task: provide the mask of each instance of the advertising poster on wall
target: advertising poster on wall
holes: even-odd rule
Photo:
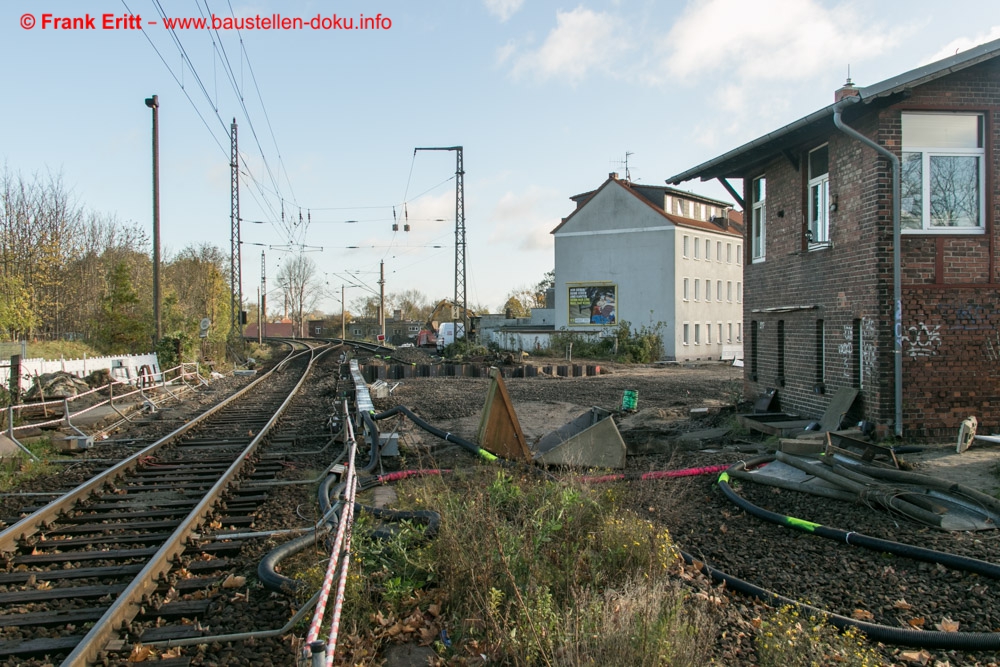
[[[573,283],[567,285],[569,314],[568,321],[569,326],[615,325],[617,320],[617,285],[606,283]]]

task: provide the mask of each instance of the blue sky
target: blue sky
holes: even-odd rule
[[[207,241],[229,252],[229,122],[236,117],[244,166],[242,180],[243,294],[255,301],[264,245],[270,284],[292,247],[305,246],[336,297],[345,281],[377,289],[379,261],[385,261],[387,293],[417,288],[431,300],[451,297],[454,290],[454,152],[414,153],[415,146],[464,146],[468,301],[497,309],[511,290],[536,283],[553,265],[551,230],[573,209],[570,196],[599,186],[611,171],[620,171],[627,151],[632,180],[661,186],[666,178],[829,104],[849,73],[861,87],[1000,36],[1000,6],[994,2],[759,0],[583,0],[568,3],[531,0],[296,2],[224,0],[9,0],[0,6],[0,51],[6,64],[4,101],[0,108],[0,157],[13,172],[59,174],[80,205],[151,228],[151,113],[142,100],[155,93],[160,101],[161,236],[166,253]],[[383,15],[382,30],[175,30],[166,30],[160,11],[168,17],[234,16],[351,17]],[[77,16],[141,15],[145,30],[62,31],[42,27],[42,15]],[[683,186],[706,196],[730,199],[718,183],[691,182]],[[393,209],[402,223],[405,209],[412,231],[392,232]],[[350,287],[347,302],[367,293],[363,287]],[[37,20],[33,30],[21,27],[24,13]],[[325,298],[322,308],[338,312],[338,300]]]

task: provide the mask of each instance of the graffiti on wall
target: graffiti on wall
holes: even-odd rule
[[[840,343],[838,347],[838,351],[842,357],[843,365],[843,377],[847,378],[851,378],[851,363],[853,352],[853,343],[854,333],[852,324],[843,325],[843,334],[844,342]]]
[[[866,379],[874,377],[876,371],[877,361],[877,334],[876,323],[874,319],[866,317],[861,319],[861,348],[862,376]]]
[[[936,325],[929,327],[923,322],[919,322],[918,325],[908,327],[902,341],[905,352],[912,358],[936,356],[942,343],[940,331],[941,325]]]

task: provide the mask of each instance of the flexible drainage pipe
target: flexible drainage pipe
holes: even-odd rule
[[[725,582],[727,587],[757,598],[769,604],[792,605],[800,609],[804,609],[828,619],[831,624],[840,629],[855,628],[863,632],[869,640],[896,645],[952,650],[1000,650],[1000,633],[961,633],[917,630],[910,630],[865,622],[817,608],[767,590],[716,569],[681,550],[681,555],[688,564],[700,563],[702,572],[717,581]]]
[[[403,414],[421,428],[447,441],[453,442],[461,446],[471,452],[489,461],[496,461],[498,457],[483,449],[474,443],[433,426],[416,415],[405,406],[400,405],[392,408],[386,411],[372,416],[375,421],[379,421],[397,414]]]
[[[721,475],[718,480],[719,487],[729,500],[752,515],[776,524],[789,527],[847,544],[933,563],[990,577],[996,579],[1000,579],[1000,565],[981,560],[947,553],[869,536],[852,531],[846,531],[828,527],[808,521],[771,512],[751,503],[737,494],[729,485],[730,474],[726,472]],[[769,457],[760,457],[744,463],[737,463],[734,468],[744,469],[756,465]]]

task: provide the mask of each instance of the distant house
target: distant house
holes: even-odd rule
[[[397,309],[391,318],[386,318],[385,327],[386,342],[392,345],[401,345],[407,343],[415,343],[417,336],[423,325],[421,321],[403,319],[401,311]],[[376,341],[378,336],[382,333],[382,327],[377,319],[355,319],[347,323],[346,328],[347,338],[352,339]],[[330,337],[340,337],[340,327],[333,333]]]
[[[571,197],[578,207],[553,230],[555,250],[555,329],[590,335],[608,335],[622,322],[628,322],[634,330],[644,326],[658,330],[662,337],[664,359],[687,360],[742,357],[742,275],[743,237],[742,214],[732,210],[732,204],[668,187],[635,184],[612,175],[596,190]]]
[[[1000,425],[1000,242],[997,215],[1000,210],[1000,122],[1000,43],[999,39],[867,87],[843,86],[831,105],[667,180],[672,185],[692,179],[743,179],[742,198],[749,215],[744,277],[744,321],[748,322],[744,387],[751,396],[776,388],[782,409],[812,416],[822,415],[836,389],[855,388],[861,393],[858,414],[910,438],[953,438],[963,420],[973,414],[992,431]]]
[[[265,322],[263,333],[264,337],[273,338],[301,338],[297,329],[293,322],[287,318],[279,322]],[[258,325],[255,323],[247,325],[244,332],[244,337],[250,339],[254,339],[258,338]]]

